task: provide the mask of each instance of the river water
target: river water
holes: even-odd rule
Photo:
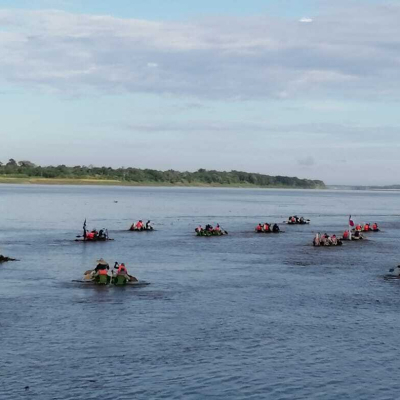
[[[399,192],[383,192],[167,188],[81,187],[0,185],[0,254],[16,257],[20,262],[0,264],[0,399],[15,399],[203,399],[397,399],[400,392],[398,373],[400,367],[399,334],[400,280],[384,280],[385,273],[398,263],[400,231]],[[83,271],[92,268],[101,256],[109,262],[126,262],[129,272],[150,285],[142,287],[99,287],[72,281],[81,279]],[[314,232],[340,233],[346,228],[349,214],[358,222],[379,222],[383,232],[369,234],[367,241],[347,243],[337,248],[312,248],[311,243]],[[309,226],[282,226],[286,233],[279,235],[258,235],[252,232],[258,222],[281,222],[292,213],[312,219]],[[107,228],[115,241],[104,243],[77,243],[72,240],[79,234],[85,217],[89,228]],[[219,224],[230,232],[224,237],[195,237],[193,228],[207,223]],[[156,232],[128,233],[129,224],[139,219],[153,221]]]

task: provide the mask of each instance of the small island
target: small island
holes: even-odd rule
[[[241,187],[315,189],[325,189],[324,181],[319,180],[301,179],[296,177],[278,176],[273,176],[256,173],[251,173],[233,170],[231,172],[201,169],[194,172],[181,172],[173,170],[161,171],[151,169],[125,168],[119,168],[87,166],[68,166],[64,165],[52,166],[39,166],[29,161],[17,161],[11,158],[6,164],[0,163],[0,183],[53,184],[112,185],[135,186],[192,186],[215,187]]]

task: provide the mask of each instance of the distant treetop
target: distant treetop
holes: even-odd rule
[[[51,166],[38,166],[31,162],[26,160],[18,162],[11,158],[5,165],[0,162],[0,175],[11,175],[14,177],[19,177],[32,178],[36,177],[60,179],[88,179],[111,180],[141,184],[153,184],[200,185],[230,185],[234,186],[247,185],[251,185],[259,187],[273,187],[306,188],[312,189],[317,188],[325,188],[324,181],[318,180],[300,179],[296,177],[278,176],[273,176],[256,173],[251,173],[233,170],[229,172],[223,171],[208,170],[201,168],[194,172],[182,172],[171,170],[165,171],[161,171],[150,169],[141,169],[130,167],[125,167],[114,169],[110,167],[97,167],[92,165],[86,166],[79,166],[69,167],[65,165]]]

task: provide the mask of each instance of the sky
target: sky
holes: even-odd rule
[[[29,160],[40,165],[86,165],[185,170],[193,171],[199,169],[236,170],[323,180],[326,184],[352,184],[369,185],[400,184],[400,122],[398,115],[400,92],[400,1],[372,0],[185,0],[84,0],[0,0],[0,160]]]

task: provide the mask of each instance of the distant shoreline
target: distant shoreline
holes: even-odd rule
[[[306,189],[311,190],[326,189],[321,187],[315,188],[305,188],[286,185],[279,185],[263,186],[246,183],[240,184],[220,184],[214,183],[208,184],[199,182],[185,183],[180,183],[156,182],[152,181],[142,182],[122,181],[116,180],[94,179],[86,178],[81,179],[55,178],[42,178],[38,177],[28,178],[9,177],[0,176],[0,184],[15,184],[38,185],[70,185],[93,186],[97,185],[104,186],[140,187],[190,187],[219,188],[217,187],[234,188],[253,188],[276,189]]]

